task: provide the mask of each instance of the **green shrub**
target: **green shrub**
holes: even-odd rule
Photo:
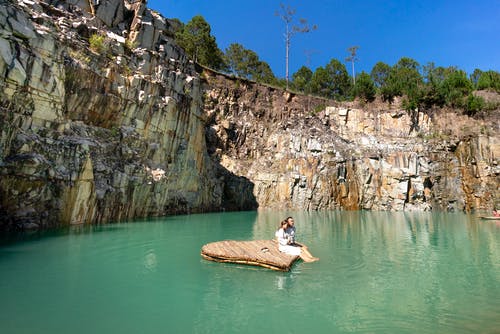
[[[137,47],[137,42],[135,41],[129,40],[131,39],[126,39],[125,43],[124,45],[127,50],[131,51]]]
[[[445,96],[446,102],[449,106],[461,108],[466,106],[465,98],[472,92],[473,87],[471,81],[467,77],[466,73],[460,70],[456,70],[451,73],[443,82],[441,88],[443,95]]]
[[[357,78],[356,82],[354,86],[353,91],[354,96],[359,97],[367,102],[372,102],[375,98],[376,93],[376,89],[374,84],[369,74],[362,72]]]
[[[472,116],[485,108],[485,102],[483,98],[479,96],[476,96],[472,94],[469,94],[466,100],[465,106],[465,110],[467,114]]]
[[[492,89],[498,92],[500,92],[500,73],[495,71],[489,70],[491,71],[482,72],[478,80],[477,85],[477,89],[481,90],[482,89]]]
[[[325,110],[326,106],[325,104],[320,104],[315,107],[314,108],[311,114],[314,115],[315,115],[320,112],[324,110]]]
[[[89,39],[90,49],[95,52],[101,54],[106,54],[108,50],[108,45],[107,45],[105,36],[104,36],[100,34],[92,34]]]

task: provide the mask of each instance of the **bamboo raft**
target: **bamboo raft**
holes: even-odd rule
[[[203,246],[201,250],[201,256],[207,260],[219,262],[233,263],[260,266],[270,269],[281,271],[289,271],[294,262],[298,260],[300,256],[289,255],[279,251],[277,242],[273,240],[262,240],[244,241],[227,240],[209,243]]]
[[[500,216],[480,216],[481,219],[486,220],[500,220]]]

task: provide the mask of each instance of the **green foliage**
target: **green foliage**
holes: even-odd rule
[[[126,39],[124,45],[126,49],[130,51],[136,48],[137,46],[137,42],[135,41],[129,40],[131,39]]]
[[[443,106],[445,102],[445,98],[440,89],[440,86],[445,76],[445,70],[441,67],[436,68],[433,62],[428,63],[428,64],[423,66],[424,78],[426,84],[422,88],[422,98],[421,102],[424,107],[429,108],[435,105]]]
[[[477,82],[477,89],[481,90],[482,89],[492,89],[498,92],[500,92],[500,73],[495,71],[490,70],[488,71],[482,72]]]
[[[441,107],[445,105],[445,96],[440,88],[440,83],[436,81],[432,80],[422,87],[422,94],[421,103],[424,108],[430,108],[433,106],[437,106]]]
[[[277,80],[272,71],[270,66],[266,62],[260,61],[259,61],[255,69],[254,79],[258,82],[259,82],[276,85],[277,84]]]
[[[472,83],[468,79],[465,72],[460,70],[455,70],[446,77],[443,81],[440,87],[441,92],[445,99],[446,104],[452,107],[459,108],[463,108],[465,105],[465,99],[472,91]]]
[[[90,64],[91,60],[91,58],[86,54],[82,52],[82,50],[69,49],[68,52],[70,56],[70,57],[79,62],[86,65]]]
[[[412,97],[405,96],[402,101],[402,107],[407,111],[412,112],[416,110],[419,106],[419,100],[416,96]]]
[[[243,78],[252,79],[253,73],[259,61],[259,58],[257,54],[251,50],[245,49],[242,45],[237,43],[233,43],[226,49],[224,57],[226,63],[228,67],[228,72],[236,75]]]
[[[392,101],[394,97],[399,96],[404,97],[403,102],[403,107],[409,111],[413,111],[420,106],[422,100],[423,90],[422,92],[423,80],[419,71],[420,67],[419,63],[412,59],[403,56],[391,69],[384,85],[381,89],[383,99],[387,101]]]
[[[343,99],[348,99],[351,86],[350,78],[344,65],[334,58],[324,67],[318,67],[311,77],[311,92],[328,98]]]
[[[398,96],[403,97],[402,104],[405,109],[409,111],[415,110],[420,107],[429,108],[433,106],[442,106],[446,105],[453,108],[462,108],[468,115],[473,115],[487,107],[484,100],[471,94],[475,84],[467,77],[465,72],[454,67],[435,67],[434,63],[429,63],[423,67],[424,78],[420,73],[420,65],[415,61],[409,58],[401,58],[398,63],[391,68],[385,82],[381,87],[381,92],[385,100],[392,100],[393,97]],[[494,76],[496,72],[491,73],[483,72],[476,70],[472,77],[477,78],[477,87],[491,87],[495,81]],[[379,65],[379,68],[372,70],[372,73],[380,73],[384,69],[383,65]],[[485,79],[482,84],[481,78]]]
[[[315,106],[311,114],[314,115],[315,115],[324,110],[325,110],[326,106],[325,104],[320,104],[316,106]]]
[[[417,99],[418,101],[419,93],[419,89],[423,83],[422,77],[419,72],[420,64],[411,58],[403,57],[392,67],[388,77],[386,85],[384,88],[383,92],[387,100],[392,100],[393,97],[398,96],[406,96],[413,105]]]
[[[425,82],[428,84],[440,85],[445,79],[457,70],[457,68],[452,66],[447,68],[441,67],[435,67],[434,63],[431,62],[426,65],[423,68]]]
[[[112,137],[118,137],[120,133],[120,129],[118,127],[114,126],[110,129],[110,133]]]
[[[476,68],[470,76],[470,80],[476,89],[480,77],[483,72],[483,71],[479,70],[481,69]]]
[[[372,80],[371,76],[363,71],[357,77],[357,79],[353,89],[354,96],[359,97],[365,101],[370,102],[374,100],[376,95],[376,90],[375,85]]]
[[[95,52],[102,55],[106,55],[109,50],[109,46],[104,35],[98,34],[92,34],[89,38],[90,49]]]
[[[302,66],[298,71],[293,74],[292,79],[293,77],[292,87],[298,91],[304,92],[306,93],[310,93],[310,85],[313,74],[313,73],[308,67]]]
[[[184,25],[178,18],[170,18],[172,19],[167,19],[167,20],[169,27],[168,32],[171,37],[175,37],[175,34],[179,32],[183,29]]]
[[[333,82],[331,94],[332,97],[340,99],[344,99],[348,98],[348,94],[351,88],[351,81],[348,73],[344,65],[340,61],[336,59],[332,59],[326,66],[325,68]]]
[[[387,77],[388,79],[389,75],[391,68],[388,64],[381,62],[377,62],[372,69],[370,75],[376,87],[380,88],[386,85]]]
[[[274,84],[278,87],[283,88],[281,89],[286,89],[287,85],[287,82],[285,78],[277,78],[276,80],[276,84]]]
[[[425,64],[423,67],[423,76],[426,83],[427,83],[433,80],[433,75],[436,70],[434,62],[428,62],[426,66]]]
[[[308,67],[302,66],[292,77],[291,87],[297,91],[319,95],[328,98],[343,100],[358,97],[366,101],[373,101],[378,91],[387,102],[397,96],[402,97],[403,108],[413,112],[419,108],[429,108],[446,105],[455,108],[462,108],[468,115],[474,115],[483,110],[494,108],[479,97],[472,94],[473,89],[490,89],[500,92],[500,73],[495,71],[482,71],[476,68],[469,78],[464,72],[454,67],[437,67],[431,62],[422,67],[417,61],[404,56],[392,67],[382,62],[376,63],[369,74],[363,72],[356,77],[354,86],[344,64],[333,58],[327,65],[318,67],[313,73]],[[256,53],[236,43],[231,44],[224,53],[218,48],[215,38],[211,34],[210,26],[202,16],[195,16],[185,25],[175,19],[169,21],[171,31],[175,32],[176,41],[186,51],[187,55],[200,64],[244,78],[288,89],[288,69],[286,78],[276,78],[268,64],[260,59]],[[89,40],[92,50],[101,53],[107,53],[106,37],[95,34]],[[288,9],[280,16],[289,25],[294,13]],[[355,61],[357,46],[349,49],[351,56],[346,60]],[[291,29],[293,33],[308,32]],[[133,48],[133,45],[124,45],[128,48]]]
[[[432,63],[425,68],[426,85],[422,89],[422,102],[423,106],[428,108],[434,105],[439,106],[447,105],[451,107],[460,108],[465,108],[465,99],[472,90],[473,86],[471,82],[463,71],[458,70],[454,67],[447,67],[449,68],[439,67],[435,68]]]
[[[313,74],[310,82],[311,92],[318,95],[327,97],[330,96],[331,87],[333,84],[331,78],[330,79],[326,69],[322,67],[318,67]]]
[[[465,112],[470,116],[472,116],[476,114],[480,111],[484,109],[485,109],[485,102],[483,98],[479,96],[476,96],[472,94],[469,94],[466,100],[465,107]]]
[[[217,70],[222,70],[225,68],[225,64],[222,51],[218,48],[215,37],[211,35],[211,27],[202,16],[199,15],[194,17],[175,34],[176,42],[183,48],[190,58],[199,63]]]
[[[254,51],[246,49],[241,45],[233,42],[226,50],[224,57],[225,62],[227,65],[227,71],[240,77],[265,83],[272,84],[276,84],[277,80],[268,64],[260,60],[258,56]]]

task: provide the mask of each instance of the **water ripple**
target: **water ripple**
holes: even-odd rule
[[[304,333],[497,333],[500,326],[500,230],[487,225],[469,222],[464,215],[368,213],[297,213],[297,222],[307,222],[298,227],[311,251],[320,261],[312,263],[297,262],[290,272],[277,272],[257,267],[209,262],[200,257],[200,246],[210,241],[238,238],[244,240],[273,233],[275,220],[287,214],[275,214],[271,217],[258,218],[265,213],[243,213],[192,215],[156,223],[124,224],[99,230],[84,231],[55,238],[39,238],[34,242],[14,243],[3,249],[0,265],[0,324],[8,333],[37,332],[103,333],[112,329],[120,332],[225,333],[287,332]],[[75,327],[83,313],[91,320]]]

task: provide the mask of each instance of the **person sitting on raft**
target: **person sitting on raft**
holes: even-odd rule
[[[301,251],[300,247],[297,247],[290,245],[290,237],[286,232],[286,230],[288,226],[288,222],[286,220],[282,220],[284,221],[281,221],[279,229],[276,231],[275,235],[277,239],[279,245],[278,246],[279,251],[290,255],[299,255],[300,257]]]
[[[319,260],[319,258],[313,256],[309,251],[307,247],[303,244],[296,242],[295,236],[296,234],[296,230],[293,217],[289,216],[285,220],[287,223],[287,227],[285,231],[285,232],[288,236],[289,240],[289,245],[301,248],[301,252],[302,256],[301,255],[305,262],[307,258],[307,262],[313,262]]]
[[[295,243],[294,236],[287,233],[287,228],[289,227],[289,223],[287,219],[286,219],[280,223],[280,228],[276,231],[275,235],[277,239],[279,245],[278,246],[279,251],[291,255],[298,255],[303,261],[308,262],[313,262],[319,260],[318,258],[312,256],[309,252],[305,246]]]

